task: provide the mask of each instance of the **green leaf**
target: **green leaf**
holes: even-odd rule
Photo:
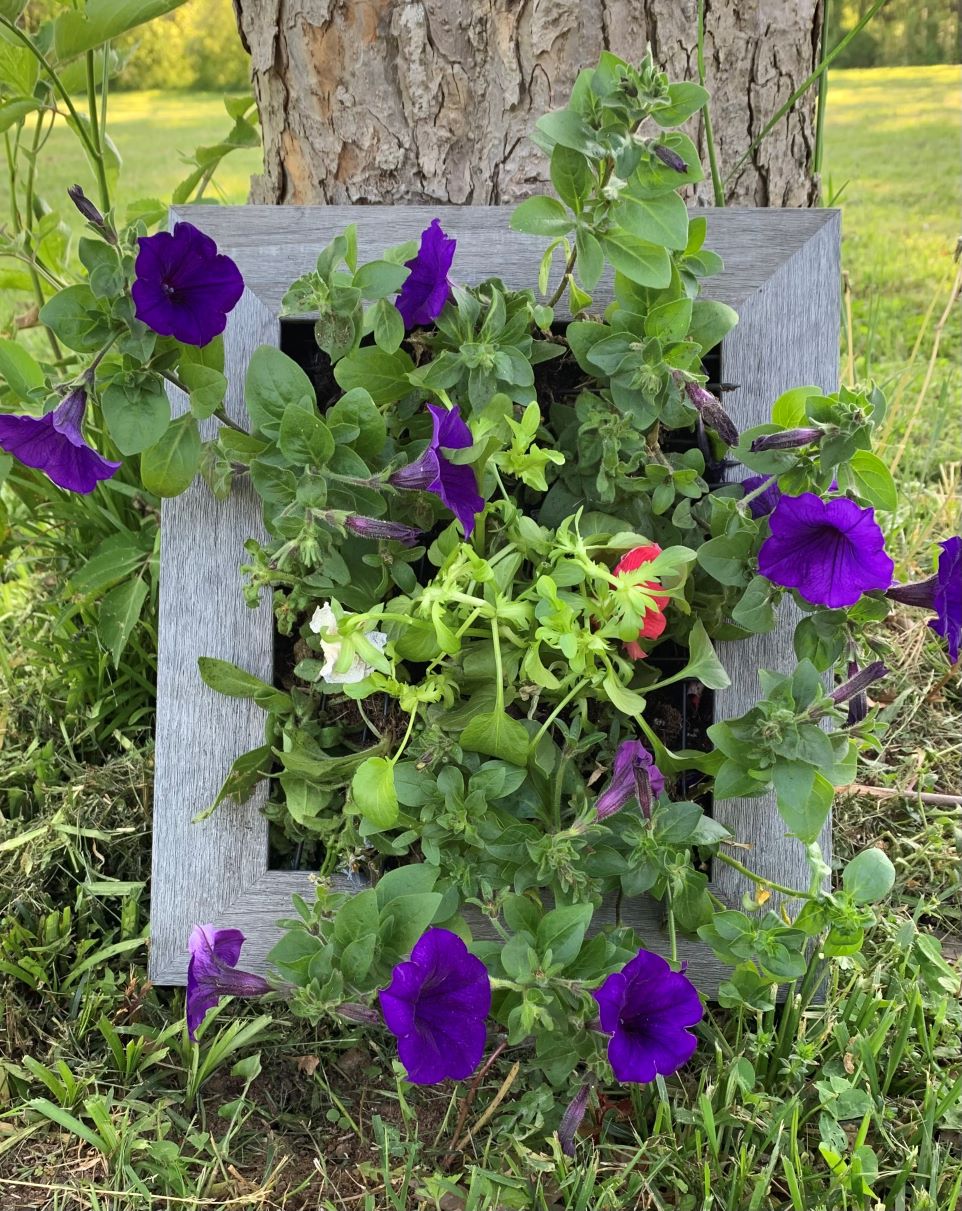
[[[108,385],[101,398],[101,410],[111,437],[122,454],[126,456],[137,454],[158,443],[165,434],[170,423],[170,405],[168,397],[159,379],[149,379],[145,382],[118,381]]]
[[[148,558],[148,552],[141,545],[125,537],[123,544],[112,544],[106,549],[100,550],[82,565],[68,582],[71,592],[88,598],[100,593],[125,579],[140,568]]]
[[[493,710],[475,715],[468,723],[460,734],[459,741],[463,749],[506,760],[520,767],[527,763],[530,738],[523,724],[502,711]]]
[[[604,254],[600,243],[593,233],[585,228],[579,227],[576,237],[577,261],[577,270],[582,281],[588,290],[594,289],[604,270]]]
[[[416,943],[433,921],[444,897],[440,893],[432,891],[398,896],[392,899],[382,913],[381,942],[387,953],[388,961],[394,961],[408,956]]]
[[[629,717],[639,716],[645,711],[646,699],[640,694],[623,685],[611,671],[604,677],[603,688],[609,700],[616,710]]]
[[[87,0],[82,12],[62,12],[53,23],[54,43],[57,59],[63,61],[96,47],[139,25],[152,20],[181,6],[186,0]]]
[[[28,401],[31,391],[44,385],[44,375],[40,366],[22,345],[12,340],[0,337],[0,376],[18,398]]]
[[[520,203],[512,212],[509,226],[515,231],[550,236],[561,236],[572,230],[575,224],[574,218],[558,200],[549,196],[534,196]]]
[[[670,193],[647,199],[633,197],[625,193],[614,209],[613,218],[616,224],[633,235],[660,247],[681,250],[686,247],[688,240],[688,214],[686,205],[678,193]]]
[[[206,819],[220,804],[226,801],[241,805],[248,800],[259,782],[265,777],[271,766],[272,760],[272,752],[269,745],[264,745],[240,754],[234,761],[213,803],[194,820]]]
[[[696,299],[692,305],[691,323],[686,338],[699,344],[704,354],[716,347],[738,322],[738,314],[726,304],[712,300]]]
[[[326,420],[330,426],[346,425],[356,428],[357,434],[350,444],[361,458],[367,460],[381,454],[386,439],[387,429],[385,420],[368,391],[363,388],[356,388],[347,392],[326,414]]]
[[[377,347],[388,353],[393,353],[400,347],[405,335],[404,322],[395,304],[387,299],[380,299],[375,303],[371,313],[372,330]]]
[[[599,159],[604,153],[597,140],[596,134],[579,114],[569,109],[562,109],[542,116],[536,123],[536,128],[555,143],[582,153],[591,159]]]
[[[175,418],[159,441],[145,450],[141,456],[141,477],[145,488],[155,495],[163,497],[177,496],[186,489],[193,479],[199,466],[201,454],[201,442],[196,420],[190,414]]]
[[[353,800],[365,820],[379,830],[387,829],[396,823],[399,815],[399,807],[394,781],[394,768],[392,763],[383,756],[368,757],[354,773],[351,786]]]
[[[313,387],[308,377],[297,363],[274,347],[262,346],[253,351],[245,381],[245,402],[254,427],[266,436],[276,441],[279,436],[281,422],[288,408],[292,406],[314,414],[316,402]]]
[[[363,298],[374,301],[387,298],[398,293],[410,273],[407,267],[384,260],[377,260],[361,266],[353,278],[353,286],[360,290]]]
[[[691,81],[683,81],[668,85],[669,103],[655,108],[651,115],[654,121],[663,128],[681,125],[690,117],[705,105],[709,98],[709,93],[705,88]]]
[[[29,98],[17,98],[0,104],[0,132],[5,131],[19,122],[30,113],[36,111],[40,106],[40,102]]]
[[[347,392],[360,387],[367,391],[376,405],[381,406],[394,402],[412,390],[406,375],[414,369],[414,362],[402,348],[390,354],[374,345],[357,349],[341,360],[334,368],[334,377],[340,387]]]
[[[773,630],[775,623],[775,613],[773,603],[775,591],[771,583],[764,576],[754,576],[730,615],[734,623],[758,635]]]
[[[639,285],[659,289],[667,287],[671,280],[671,262],[666,249],[641,239],[619,228],[613,228],[602,239],[604,250],[614,268]]]
[[[706,688],[716,690],[725,688],[730,685],[730,679],[715,652],[703,623],[700,619],[696,619],[692,626],[688,639],[689,651],[689,663],[685,670],[686,676],[701,681]]]
[[[265,682],[253,674],[228,661],[210,657],[200,657],[197,662],[201,678],[206,685],[225,696],[249,699],[264,710],[284,711],[290,709],[292,704],[290,696]]]
[[[309,412],[295,405],[288,408],[282,419],[279,435],[279,445],[284,456],[296,465],[303,466],[323,467],[334,453],[335,443],[328,427],[313,411]]]
[[[550,164],[550,172],[552,183],[559,196],[576,214],[580,212],[584,202],[590,194],[594,178],[588,161],[583,154],[559,143],[552,152]]]
[[[844,869],[842,878],[844,890],[851,894],[856,903],[862,904],[879,901],[888,895],[894,885],[896,872],[892,862],[882,850],[877,848],[871,848],[861,852],[849,862]]]
[[[438,868],[426,863],[413,863],[387,872],[378,879],[375,889],[379,906],[382,910],[398,897],[431,892],[435,887],[439,874]]]
[[[867,450],[857,450],[852,456],[849,462],[849,467],[855,479],[857,493],[875,507],[885,510],[896,510],[898,503],[898,494],[895,482],[887,466],[878,456]]]
[[[101,601],[97,625],[98,638],[110,655],[115,668],[119,667],[120,658],[140,618],[143,606],[148,594],[148,587],[143,578],[138,576],[116,586]]]
[[[225,397],[228,383],[225,375],[218,369],[200,364],[187,362],[182,362],[180,368],[180,378],[188,390],[191,413],[199,420],[207,419],[219,408]]]
[[[102,346],[110,331],[106,316],[98,309],[96,300],[88,285],[78,284],[62,290],[52,296],[40,310],[39,318],[68,348],[80,352],[95,352]]]
[[[777,398],[772,407],[771,417],[772,423],[787,428],[795,428],[805,424],[806,420],[806,402],[809,397],[822,394],[819,388],[810,386],[790,389]]]
[[[550,949],[552,963],[563,966],[576,958],[582,944],[585,933],[592,916],[592,906],[586,902],[554,909],[545,915],[538,926],[536,941],[536,948],[540,956],[545,957]]]
[[[790,832],[806,843],[817,839],[827,819],[834,795],[832,785],[812,766],[805,763],[778,760],[773,768],[773,782],[776,792],[778,809]]]

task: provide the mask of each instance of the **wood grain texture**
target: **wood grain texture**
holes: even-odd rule
[[[529,137],[539,115],[565,105],[579,70],[594,65],[604,49],[637,63],[650,42],[654,59],[675,80],[698,79],[695,57],[696,0],[367,0],[234,0],[240,31],[251,56],[251,73],[264,135],[264,174],[252,179],[251,201],[294,204],[397,203],[494,204],[518,200],[544,187],[548,162]],[[704,0],[704,58],[718,160],[726,177],[768,121],[819,62],[823,0],[741,0],[736,4]],[[729,205],[802,206],[814,203],[817,184],[811,173],[815,92],[810,89],[753,150],[728,186]],[[686,125],[703,161],[707,159],[703,116],[698,115]],[[704,203],[713,196],[706,180],[692,193]]]
[[[263,712],[245,702],[217,695],[200,682],[196,659],[203,654],[230,660],[269,680],[272,672],[273,622],[269,602],[252,611],[242,602],[240,570],[246,538],[263,536],[259,503],[247,484],[224,503],[216,502],[201,481],[182,496],[164,503],[162,522],[160,632],[153,861],[151,978],[160,985],[186,982],[186,939],[195,922],[237,926],[247,935],[242,966],[264,972],[268,952],[278,937],[277,919],[291,915],[290,894],[313,895],[310,873],[268,871],[263,785],[246,805],[224,805],[203,823],[190,821],[212,801],[233,758],[263,742]],[[837,381],[839,219],[835,211],[708,210],[709,244],[725,258],[725,271],[707,284],[706,295],[735,305],[742,320],[723,345],[723,377],[740,385],[725,401],[742,428],[762,421],[779,392],[809,382],[831,390]],[[349,222],[357,223],[360,257],[374,257],[387,244],[413,238],[438,212],[438,207],[283,207],[181,207],[170,219],[190,218],[238,262],[248,287],[225,332],[230,416],[244,423],[242,386],[247,363],[257,345],[279,343],[278,311],[282,294],[292,279],[311,268],[320,249]],[[441,211],[444,228],[459,238],[455,270],[458,279],[473,283],[496,271],[513,288],[533,283],[545,241],[506,230],[509,207],[452,207]],[[788,839],[770,798],[716,804],[715,814],[751,849],[750,865],[781,882],[804,887],[808,874],[801,845]],[[722,647],[733,686],[716,697],[718,716],[740,714],[757,699],[757,668],[785,668],[791,665],[791,622],[784,617],[773,634]],[[636,927],[652,949],[668,952],[661,905],[643,897],[621,905],[621,920]],[[681,940],[680,949],[699,988],[711,995],[726,971],[700,943]],[[717,863],[714,891],[729,903],[739,904],[742,888],[737,876]],[[610,300],[610,282],[602,281],[594,294],[598,309]],[[609,899],[597,917],[600,922],[616,920],[616,903]],[[470,918],[476,937],[492,936],[488,921]]]

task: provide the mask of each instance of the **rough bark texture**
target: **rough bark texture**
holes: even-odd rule
[[[650,41],[656,59],[674,79],[697,79],[695,51],[696,0],[234,0],[241,34],[251,54],[253,81],[265,135],[265,172],[252,180],[251,201],[271,203],[440,202],[485,204],[516,200],[540,189],[546,179],[546,159],[526,137],[540,113],[564,104],[577,70],[594,63],[603,48],[637,61]],[[706,0],[706,83],[713,93],[712,118],[722,176],[727,175],[768,119],[816,65],[823,0]],[[812,152],[814,93],[810,91],[789,117],[777,125],[727,188],[728,203],[761,206],[805,206],[814,203],[817,186],[808,168]],[[699,127],[691,131],[704,155],[704,131]],[[698,200],[711,202],[709,185],[700,186]]]

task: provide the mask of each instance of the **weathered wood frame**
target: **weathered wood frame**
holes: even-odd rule
[[[201,684],[196,659],[202,655],[225,658],[271,681],[274,628],[269,601],[253,611],[243,603],[240,571],[246,538],[263,535],[259,501],[243,481],[225,503],[216,501],[202,482],[195,482],[183,496],[163,502],[150,974],[159,985],[185,983],[188,934],[197,921],[239,927],[247,934],[242,966],[260,972],[277,935],[276,920],[291,915],[290,895],[313,896],[311,873],[268,870],[267,823],[261,813],[266,783],[243,806],[225,805],[200,824],[191,821],[214,797],[233,759],[263,742],[264,714],[252,704],[219,695]],[[837,387],[839,312],[839,212],[832,210],[700,210],[708,219],[708,243],[726,262],[723,273],[707,282],[705,294],[735,306],[741,321],[722,346],[722,378],[739,385],[726,402],[741,429],[768,420],[771,401],[793,385],[814,384],[829,392]],[[211,235],[242,270],[247,288],[225,331],[229,415],[244,423],[243,384],[247,362],[256,346],[280,344],[280,299],[290,281],[312,268],[319,250],[350,222],[356,223],[361,259],[375,257],[384,246],[417,237],[439,208],[374,206],[348,207],[194,207],[177,208],[170,220],[187,219]],[[447,207],[441,209],[443,225],[459,241],[454,273],[468,283],[497,273],[512,288],[534,283],[544,240],[508,230],[509,207]],[[771,798],[719,801],[713,814],[752,850],[746,859],[759,874],[791,886],[806,886],[809,876],[802,845],[786,835]],[[788,669],[793,665],[791,607],[786,604],[775,632],[720,647],[733,684],[715,696],[717,717],[737,717],[756,700],[758,668]],[[653,949],[668,949],[661,905],[642,898],[622,913]],[[681,941],[681,951],[699,988],[712,994],[725,970],[698,941]],[[723,901],[737,906],[750,883],[735,871],[716,862],[712,889]],[[594,295],[598,309],[611,298],[604,281]],[[830,826],[826,824],[821,845],[830,854]]]

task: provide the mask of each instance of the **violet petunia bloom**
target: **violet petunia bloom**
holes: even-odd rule
[[[65,490],[81,494],[89,494],[98,482],[111,478],[122,464],[104,458],[85,442],[82,433],[82,424],[86,403],[86,392],[81,386],[68,394],[56,409],[40,417],[25,415],[0,415],[0,447],[25,465],[43,471],[54,484]]]
[[[596,800],[596,819],[601,820],[621,810],[632,798],[636,798],[646,819],[650,818],[652,802],[663,793],[665,786],[664,777],[655,763],[652,755],[639,740],[626,740],[619,745],[614,757],[612,777],[608,785]]]
[[[754,475],[748,477],[741,482],[745,495],[749,495],[763,485],[766,481],[771,480],[769,486],[757,496],[748,502],[749,511],[756,520],[767,516],[773,511],[782,495],[781,491],[778,487],[777,480],[770,476],[760,475]]]
[[[864,593],[888,589],[892,582],[893,562],[884,549],[884,536],[876,520],[873,507],[864,508],[846,497],[824,500],[811,492],[796,496],[782,496],[770,517],[770,536],[763,542],[758,555],[759,571],[775,584],[797,590],[808,602],[837,609],[855,604]]]
[[[270,985],[261,976],[236,969],[245,937],[239,929],[218,929],[209,924],[194,926],[188,944],[190,957],[187,976],[186,1013],[189,1038],[194,1041],[197,1030],[208,1012],[225,996],[257,997],[270,991]]]
[[[478,491],[475,470],[469,465],[458,465],[451,462],[441,453],[445,449],[465,449],[472,445],[473,439],[470,431],[457,409],[447,410],[439,405],[427,404],[433,423],[433,434],[429,445],[415,461],[393,473],[388,482],[396,488],[411,490],[425,490],[436,495],[461,523],[466,538],[470,537],[474,528],[476,515],[484,509],[485,501]]]
[[[440,314],[450,295],[451,286],[447,276],[452,264],[457,241],[445,235],[437,218],[422,232],[418,254],[404,264],[411,272],[403,284],[396,300],[396,306],[402,317],[406,329],[433,323]]]
[[[177,222],[172,233],[162,232],[138,239],[139,251],[135,264],[136,277],[131,289],[137,318],[159,335],[172,337],[185,344],[203,347],[225,330],[228,313],[235,307],[243,292],[244,282],[238,267],[228,256],[218,253],[215,242],[191,223]]]
[[[902,603],[936,611],[937,617],[929,621],[929,626],[946,641],[950,661],[954,666],[959,660],[962,635],[962,537],[954,536],[941,543],[936,573],[921,582],[894,586],[888,590],[887,596]]]
[[[657,1075],[670,1076],[690,1059],[697,1046],[697,1039],[688,1028],[700,1022],[704,1011],[698,992],[683,973],[672,971],[667,961],[657,954],[642,949],[620,972],[611,974],[593,994],[599,1005],[601,1029],[611,1036],[608,1046],[608,1059],[616,1079],[625,1083],[650,1083]]]
[[[429,928],[413,947],[410,960],[394,966],[391,984],[378,993],[385,1022],[398,1041],[398,1054],[412,1084],[435,1084],[447,1078],[458,1080],[471,1076],[480,1063],[486,1041],[486,1020],[491,1004],[490,980],[484,964],[469,952],[461,938],[446,929]]]

